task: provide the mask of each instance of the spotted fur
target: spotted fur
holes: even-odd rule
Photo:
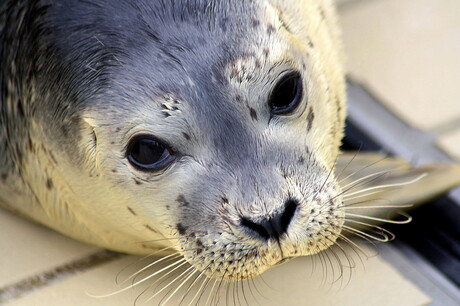
[[[199,1],[139,1],[10,0],[3,4],[0,16],[0,201],[2,205],[74,238],[117,251],[142,254],[168,246],[181,252],[187,261],[210,277],[241,279],[253,277],[276,264],[297,256],[314,254],[333,244],[343,223],[340,190],[332,171],[339,151],[345,118],[342,52],[335,12],[331,1],[315,0]],[[126,159],[126,148],[130,139],[140,133],[148,133],[165,140],[178,152],[178,158],[172,166],[158,173],[141,172]],[[304,92],[299,107],[290,115],[273,115],[267,102],[276,83],[288,71],[300,71]],[[279,216],[283,231],[273,240],[271,230],[256,227]]]

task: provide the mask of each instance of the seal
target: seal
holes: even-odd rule
[[[334,168],[343,134],[345,115],[345,93],[342,48],[333,1],[318,0],[196,1],[92,1],[10,0],[4,4],[1,12],[0,133],[0,202],[5,207],[76,239],[117,251],[138,254],[151,254],[154,250],[177,251],[196,269],[209,277],[224,279],[247,279],[293,257],[315,254],[331,246],[340,235],[345,213],[341,189],[335,177]]]

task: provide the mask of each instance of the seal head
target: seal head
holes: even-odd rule
[[[339,234],[344,215],[341,205],[341,192],[333,173],[344,126],[344,85],[340,42],[331,1],[178,1],[169,3],[153,1],[97,1],[88,2],[66,1],[56,4],[45,1],[9,1],[2,15],[2,59],[5,69],[1,74],[2,98],[1,135],[4,177],[0,190],[10,190],[10,196],[1,198],[6,206],[75,238],[111,249],[130,253],[149,254],[152,250],[170,246],[179,250],[194,267],[215,278],[243,279],[255,276],[272,266],[293,257],[314,254],[332,245]],[[12,140],[14,130],[20,130],[21,139]]]

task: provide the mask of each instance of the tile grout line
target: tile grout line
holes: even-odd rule
[[[0,288],[0,304],[5,303],[20,298],[37,290],[55,283],[78,273],[83,272],[99,265],[110,262],[123,256],[123,254],[107,250],[102,250],[75,261],[62,265],[12,284]]]

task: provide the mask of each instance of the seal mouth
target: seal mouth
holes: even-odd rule
[[[289,261],[294,258],[296,257],[294,257],[290,256],[292,257],[287,257],[283,258],[273,265],[274,266],[280,265]]]

